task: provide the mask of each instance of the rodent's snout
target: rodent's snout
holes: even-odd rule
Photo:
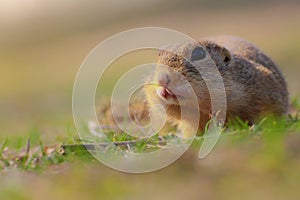
[[[183,76],[173,68],[168,65],[159,63],[156,67],[152,79],[154,84],[153,87],[156,95],[160,100],[168,105],[175,104],[177,105],[178,103],[179,98],[182,99],[184,95],[184,91],[182,89],[184,84],[184,80],[185,80]]]
[[[171,79],[169,74],[166,73],[162,73],[158,75],[157,80],[159,86],[156,90],[157,95],[164,99],[175,98],[175,96],[170,90],[169,88],[168,90],[168,86],[170,83]]]
[[[171,80],[169,75],[165,73],[161,73],[163,74],[159,74],[157,78],[157,80],[158,84],[164,86],[168,86]]]

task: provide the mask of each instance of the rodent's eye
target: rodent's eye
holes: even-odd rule
[[[201,47],[197,47],[192,51],[191,60],[192,61],[201,60],[205,58],[206,57],[206,53],[204,49]]]

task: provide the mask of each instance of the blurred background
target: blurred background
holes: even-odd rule
[[[93,48],[102,41],[112,35],[132,28],[148,26],[155,26],[175,29],[196,39],[208,36],[227,34],[240,36],[254,43],[272,57],[280,67],[287,80],[291,97],[299,97],[300,49],[300,2],[296,0],[288,0],[284,1],[274,0],[259,1],[233,0],[222,1],[216,0],[167,0],[163,1],[155,0],[148,1],[130,0],[101,1],[65,0],[40,1],[34,0],[21,1],[17,0],[0,0],[0,138],[9,137],[13,135],[24,135],[34,129],[40,133],[43,140],[49,143],[55,143],[57,137],[65,134],[67,130],[74,130],[71,102],[73,84],[77,71],[84,59]],[[77,173],[79,181],[86,183],[98,183],[96,178],[88,179],[84,176],[92,176],[94,169],[102,168],[96,177],[105,181],[90,187],[100,197],[104,191],[113,199],[115,193],[132,191],[128,188],[127,183],[139,188],[139,176],[145,181],[145,188],[150,188],[150,191],[139,190],[145,199],[153,199],[149,195],[155,192],[158,199],[173,199],[180,198],[197,199],[202,192],[204,199],[209,199],[214,192],[212,187],[215,183],[227,191],[226,181],[218,177],[219,172],[213,165],[205,168],[207,174],[198,178],[204,177],[205,181],[197,182],[192,173],[185,174],[180,167],[186,161],[181,159],[177,165],[171,167],[172,171],[164,170],[157,174],[137,176],[122,175],[98,164],[95,168],[83,165],[85,172],[66,172],[65,177],[72,179],[72,173]],[[46,186],[54,186],[45,180],[22,174],[16,174],[26,179],[34,179],[34,183],[30,181],[33,187],[38,186],[42,181]],[[244,187],[234,180],[239,178],[235,176],[223,179],[232,181],[234,187],[243,191],[247,191],[247,187],[253,189],[247,180]],[[73,199],[81,199],[79,193],[71,192],[81,188],[74,183],[65,187]],[[64,182],[58,186],[63,188],[70,183],[65,179],[51,177],[50,181],[58,180]],[[268,197],[268,190],[261,189],[259,195]],[[56,197],[64,194],[63,189],[56,188]],[[20,188],[24,185],[22,181],[11,185],[18,184]],[[271,195],[280,185],[269,191]],[[259,180],[253,180],[252,184],[259,184]],[[45,194],[52,193],[43,187]],[[253,176],[250,171],[245,179]],[[170,176],[175,176],[174,180],[168,181]],[[283,197],[274,194],[273,199]],[[275,180],[271,179],[265,184],[270,184]],[[181,190],[189,194],[181,193],[175,194]],[[172,186],[172,190],[168,190],[168,186]],[[240,162],[241,160],[233,160],[233,162]],[[90,189],[85,184],[84,189]],[[213,182],[216,178],[220,182]],[[154,187],[157,182],[162,183]],[[101,184],[105,188],[99,189]],[[232,188],[228,192],[235,192]],[[210,167],[214,169],[209,172]]]

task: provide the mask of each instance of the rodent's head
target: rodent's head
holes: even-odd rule
[[[215,66],[221,71],[229,65],[231,61],[231,55],[228,50],[212,42],[206,41],[201,41],[196,43],[188,42],[183,44],[173,45],[165,48],[158,53],[158,64],[153,74],[148,81],[150,84],[145,87],[145,92],[147,100],[149,104],[163,104],[167,109],[176,110],[175,112],[179,112],[181,106],[189,106],[188,96],[190,96],[188,87],[193,89],[198,99],[199,105],[203,105],[200,108],[209,110],[210,104],[210,100],[208,90],[202,76],[200,76],[199,69],[204,69],[204,74],[206,69],[209,69]],[[200,72],[203,76],[203,71]]]

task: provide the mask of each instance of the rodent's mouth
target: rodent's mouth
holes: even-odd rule
[[[170,90],[166,87],[162,86],[158,86],[156,89],[156,91],[157,95],[165,99],[171,98],[175,99],[176,97],[176,95]]]
[[[177,94],[172,91],[167,87],[163,85],[157,85],[156,92],[156,93],[161,99],[165,101],[169,104],[178,104],[178,98],[181,98],[181,96]]]

